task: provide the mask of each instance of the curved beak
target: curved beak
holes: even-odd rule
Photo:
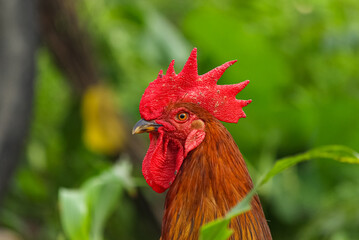
[[[141,119],[135,125],[132,130],[132,134],[137,134],[147,132],[157,131],[158,129],[159,128],[163,126],[163,125],[157,123],[153,121],[148,121]]]

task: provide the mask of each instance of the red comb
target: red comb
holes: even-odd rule
[[[197,60],[197,50],[195,47],[191,53],[181,72],[177,76],[174,70],[174,59],[170,64],[164,76],[162,69],[159,73],[157,79],[150,83],[142,97],[140,104],[140,113],[142,118],[146,120],[153,120],[161,116],[165,108],[169,103],[184,102],[196,103],[214,115],[219,120],[226,122],[234,123],[246,116],[242,108],[250,103],[252,100],[242,100],[236,99],[236,95],[249,83],[249,80],[236,84],[230,85],[217,85],[217,81],[223,74],[227,68],[236,62],[236,60],[228,62],[200,76],[198,75]]]

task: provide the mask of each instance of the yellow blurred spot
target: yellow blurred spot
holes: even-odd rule
[[[124,145],[125,137],[123,126],[117,112],[117,108],[115,107],[114,98],[111,91],[104,86],[100,85],[96,85],[88,88],[83,96],[82,103],[82,115],[84,126],[83,139],[87,148],[96,153],[111,155],[115,155],[119,153]]]

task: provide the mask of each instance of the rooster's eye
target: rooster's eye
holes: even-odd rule
[[[183,113],[179,113],[177,116],[177,119],[181,121],[184,121],[188,119],[188,113],[182,112]]]

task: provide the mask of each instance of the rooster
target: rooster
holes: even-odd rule
[[[253,188],[253,184],[242,156],[235,142],[230,134],[220,121],[234,123],[246,116],[242,108],[249,104],[252,100],[239,100],[235,97],[249,82],[248,80],[234,85],[217,85],[216,83],[228,67],[237,61],[230,61],[200,76],[198,75],[197,60],[197,49],[194,48],[180,73],[176,74],[174,70],[174,59],[170,64],[165,75],[160,71],[157,78],[151,82],[142,97],[139,108],[142,119],[133,127],[133,134],[148,132],[150,139],[150,145],[142,164],[142,171],[147,183],[151,186],[154,191],[161,193],[168,189],[165,202],[165,209],[163,218],[161,240],[167,240],[171,239],[198,240],[200,227],[204,224],[217,218],[222,217]],[[250,211],[231,220],[230,227],[235,231],[230,239],[271,239],[271,234],[257,195],[252,199]]]

